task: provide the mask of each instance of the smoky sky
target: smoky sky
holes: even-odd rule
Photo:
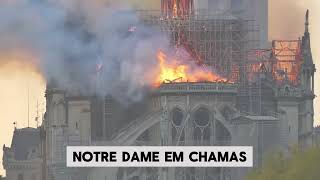
[[[24,0],[1,4],[0,9],[0,53],[17,52],[21,51],[31,53],[48,83],[53,83],[56,87],[68,90],[73,93],[86,95],[95,93],[101,95],[105,95],[110,94],[122,101],[135,101],[141,98],[145,89],[149,88],[152,84],[156,76],[157,65],[156,54],[159,49],[169,49],[169,44],[166,37],[155,29],[144,25],[139,19],[135,12],[128,6],[114,6],[110,3],[97,5],[88,1],[74,0],[67,1],[53,0]],[[103,65],[98,72],[97,65]]]

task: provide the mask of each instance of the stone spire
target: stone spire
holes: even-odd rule
[[[310,40],[309,25],[309,10],[307,10],[305,17],[305,30],[304,35],[302,39],[302,51],[304,60],[304,64],[307,65],[311,65],[312,67],[313,63],[314,65],[311,50]]]
[[[307,10],[305,17],[305,35],[308,34],[309,34],[309,10]]]
[[[302,53],[302,57],[303,61],[301,71],[301,82],[302,86],[305,91],[306,94],[312,96],[310,97],[314,97],[314,74],[316,70],[315,68],[315,64],[313,63],[313,59],[312,55],[310,39],[309,26],[309,10],[307,10],[305,18],[305,30],[304,35],[302,39],[302,48],[301,46]]]

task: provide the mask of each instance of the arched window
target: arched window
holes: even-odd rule
[[[179,109],[177,108],[173,110],[172,113],[172,122],[174,126],[180,126],[182,125],[183,117],[183,112]]]
[[[77,121],[75,125],[77,130],[79,129],[78,123]]]
[[[195,123],[199,126],[200,126],[204,127],[209,125],[210,119],[210,114],[208,110],[204,108],[201,108],[195,112]]]
[[[66,117],[64,104],[65,103],[61,102],[57,104],[57,123],[60,125],[65,124],[65,120],[66,118],[65,119],[65,115]]]
[[[209,145],[210,143],[210,124],[211,126],[210,119],[210,111],[204,108],[200,108],[195,112],[193,117],[194,119],[194,132],[193,134],[196,145]]]
[[[182,110],[176,108],[172,111],[171,115],[172,133],[172,139],[173,143],[176,143],[176,141],[180,141],[180,142],[185,140],[185,131],[183,125],[184,116]],[[180,132],[181,136],[179,137],[178,138]],[[181,132],[179,131],[183,131]]]

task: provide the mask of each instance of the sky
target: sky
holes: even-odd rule
[[[6,144],[6,146],[10,146],[14,127],[13,123],[17,122],[17,128],[27,127],[28,123],[28,103],[29,105],[29,120],[31,128],[36,126],[35,118],[38,104],[39,115],[44,114],[45,101],[44,94],[46,81],[42,76],[38,69],[31,64],[25,63],[25,60],[32,59],[32,57],[24,54],[4,55],[6,56],[0,54],[1,59],[5,58],[7,63],[0,64],[0,123],[1,127],[0,132],[0,145]],[[306,9],[310,9],[310,27],[313,55],[318,71],[316,75],[316,94],[320,95],[320,82],[320,51],[317,49],[320,45],[320,0],[269,0],[269,39],[296,39],[303,35],[304,25],[304,17]],[[157,4],[153,1],[145,0],[132,0],[131,2],[134,6],[139,8],[139,3],[152,8],[156,8]],[[320,123],[320,99],[316,97],[315,106],[315,119],[319,125]],[[2,146],[0,152],[0,175],[6,174],[2,168]]]
[[[10,62],[4,64],[0,64],[0,123],[1,128],[0,131],[0,142],[1,146],[0,155],[0,175],[4,174],[2,167],[2,145],[5,144],[8,146],[10,145],[14,128],[14,122],[17,122],[17,125],[19,128],[28,126],[28,93],[29,95],[29,103],[30,115],[29,113],[30,126],[34,127],[36,126],[35,117],[36,117],[37,101],[39,102],[39,116],[44,112],[44,99],[45,81],[36,69],[31,65],[27,63],[23,63],[19,60],[26,57],[7,57],[0,56],[0,58],[4,58]]]

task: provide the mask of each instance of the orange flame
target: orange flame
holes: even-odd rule
[[[167,55],[163,52],[159,51],[157,55],[157,57],[159,64],[159,74],[156,80],[155,85],[158,86],[163,83],[170,82],[225,82],[225,83],[229,82],[228,79],[222,77],[218,75],[207,69],[203,68],[200,67],[195,64],[190,63],[186,63],[182,64],[182,62],[176,59],[168,59]]]
[[[174,18],[178,17],[178,6],[176,1],[174,1],[173,10],[173,17],[176,17]]]

